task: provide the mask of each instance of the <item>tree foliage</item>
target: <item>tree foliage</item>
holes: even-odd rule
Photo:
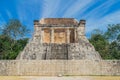
[[[103,33],[101,32],[99,31],[101,30],[96,30],[92,31],[95,33],[92,34],[90,39],[89,40],[94,46],[95,48],[100,54],[103,59],[120,59],[120,24],[115,24],[111,25],[108,25],[108,27],[107,31]]]
[[[3,30],[3,34],[10,37],[14,39],[19,39],[24,36],[27,35],[25,34],[29,32],[30,31],[26,28],[27,27],[23,25],[19,20],[15,19],[13,19],[9,20],[9,22],[7,24],[3,25],[4,29]]]
[[[113,41],[120,40],[120,24],[114,24],[110,25],[109,23],[107,31],[106,30],[105,35],[106,39],[110,40],[108,41]]]
[[[92,34],[90,39],[89,40],[94,46],[95,48],[100,54],[103,59],[105,59],[109,57],[107,53],[109,52],[108,47],[109,47],[109,43],[105,38],[103,34],[100,33],[103,33],[98,30],[94,30]]]
[[[26,32],[27,34],[29,30],[24,26],[23,26],[19,20],[13,19],[11,20],[7,23],[8,24],[3,25],[4,29],[2,29],[2,34],[0,36],[0,59],[15,59],[20,51],[22,51],[28,40],[28,38],[23,38],[26,34]]]
[[[11,41],[11,38],[7,36],[3,35],[0,35],[0,46],[1,44],[0,49],[0,59],[15,59],[20,51],[23,50],[23,49],[26,44],[28,40],[28,38],[18,40],[17,39],[15,44],[13,41],[12,39]]]

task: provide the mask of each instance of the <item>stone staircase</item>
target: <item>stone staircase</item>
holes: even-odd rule
[[[81,36],[78,41],[77,43],[64,43],[60,44],[54,43],[42,43],[40,42],[41,38],[39,37],[35,37],[35,35],[33,35],[33,37],[28,43],[24,49],[18,56],[16,59],[27,60],[57,60],[55,59],[60,60],[101,60],[101,57],[99,53],[95,50],[93,45],[89,42],[85,36]]]
[[[46,51],[46,59],[54,59],[67,60],[68,58],[68,48],[67,44],[49,44],[51,45],[47,46]]]

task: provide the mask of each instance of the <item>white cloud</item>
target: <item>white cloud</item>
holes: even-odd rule
[[[7,13],[9,19],[13,18],[12,17],[12,15],[9,10],[6,9],[6,13]]]
[[[103,14],[109,10],[110,6],[114,4],[115,3],[117,2],[113,0],[106,0],[103,4],[97,7],[92,10],[87,14],[83,17],[86,18],[96,18],[96,17],[101,15],[102,14]]]
[[[2,25],[6,22],[5,21],[2,15],[0,13],[0,28],[4,28],[3,27]]]
[[[115,24],[120,23],[120,11],[114,11],[114,14],[113,12],[108,14],[105,13],[110,9],[110,8],[113,4],[117,3],[117,1],[111,0],[106,0],[104,3],[97,7],[92,9],[91,11],[86,14],[85,14],[84,18],[87,20],[86,27],[86,31],[87,35],[91,33],[94,29],[99,29],[103,31],[105,31],[107,28],[108,24]]]
[[[33,20],[36,15],[39,16],[36,18],[40,18],[41,14],[40,9],[42,8],[41,5],[42,5],[40,0],[32,0],[29,2],[26,0],[24,1],[19,2],[16,6],[17,8],[17,12],[18,16],[21,21],[26,21]],[[44,2],[43,0],[42,4]],[[38,13],[39,13],[39,14],[38,15]]]
[[[103,18],[103,20],[104,20],[108,23],[120,23],[120,10],[118,11],[117,11],[108,15]]]
[[[44,3],[42,15],[43,18],[48,17],[54,17],[58,14],[56,14],[61,6],[60,5],[60,0],[44,0]]]
[[[63,15],[63,17],[72,17],[74,15],[78,13],[78,11],[84,12],[83,11],[87,6],[88,8],[88,5],[94,0],[86,0],[88,1],[82,0],[75,0],[72,6],[71,4]]]
[[[100,29],[104,31],[105,30],[106,30],[108,24],[115,24],[120,23],[120,10],[118,11],[117,11],[108,15],[105,16],[99,19],[90,19],[87,21],[87,25],[85,26],[87,26],[86,30],[88,30],[85,32],[89,33],[93,31],[92,30],[96,29]]]
[[[115,12],[110,14],[105,15],[105,14],[110,8],[113,4],[117,3],[117,1],[111,0],[105,0],[105,2],[98,6],[98,5],[94,7],[92,6],[98,1],[96,0],[30,0],[29,2],[26,0],[22,1],[16,1],[16,7],[14,8],[17,8],[15,12],[18,16],[20,20],[21,21],[32,27],[33,18],[34,19],[38,19],[42,17],[44,18],[49,17],[75,17],[79,19],[79,17],[80,19],[82,14],[84,14],[83,18],[87,20],[87,29],[86,27],[87,33],[89,33],[94,29],[96,28],[105,30],[107,24],[112,23],[119,23],[120,21],[120,11]],[[11,18],[13,17],[9,10],[6,10],[6,14],[7,14],[9,18]],[[6,22],[5,21],[2,15],[0,13],[0,24],[4,22]],[[90,12],[89,10],[88,13],[84,13],[84,11],[87,12],[86,10],[89,8],[92,8]],[[103,17],[99,17],[102,15],[104,15]],[[99,1],[101,0],[97,0]]]

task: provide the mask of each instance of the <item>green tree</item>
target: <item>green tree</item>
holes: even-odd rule
[[[19,40],[16,40],[16,43],[13,43],[13,42],[10,37],[4,35],[0,35],[0,59],[15,59],[20,52],[20,51],[22,51],[25,46],[27,44],[28,38],[20,39]],[[12,47],[11,44],[12,44]],[[13,45],[14,44],[14,45]]]
[[[109,43],[105,38],[103,34],[100,30],[96,29],[97,30],[94,30],[89,40],[93,45],[95,47],[96,51],[98,51],[103,59],[108,59],[109,58],[108,54],[109,52],[108,48],[109,50]]]
[[[120,59],[120,45],[115,41],[111,42],[111,43],[109,47],[109,53],[111,57],[111,59]]]
[[[12,48],[11,50],[12,46],[11,48],[11,42],[12,44],[11,38],[4,35],[0,35],[0,46],[1,44],[0,49],[0,57],[1,59],[9,53],[6,52],[11,52]]]
[[[113,25],[108,25],[108,27],[107,31],[103,33],[99,30],[94,30],[89,40],[90,40],[90,41],[94,46],[95,48],[100,54],[103,59],[120,59],[120,24],[111,24]]]
[[[109,54],[111,55],[111,59],[120,59],[120,24],[111,24],[113,25],[108,25],[108,28],[104,35],[105,36],[108,41],[109,39],[110,44],[109,49]]]
[[[4,35],[11,37],[13,39],[18,39],[23,38],[27,33],[28,35],[29,31],[26,27],[26,26],[23,25],[19,20],[15,19],[11,19],[10,21],[9,19],[9,22],[2,26],[4,27],[3,31],[2,31]]]
[[[110,41],[119,41],[120,39],[120,24],[109,24],[107,30],[104,35],[106,36],[104,37]]]
[[[0,35],[0,59],[15,59],[20,51],[22,51],[26,44],[28,40],[28,38],[23,38],[25,35],[29,33],[29,31],[26,27],[26,26],[23,25],[20,21],[15,19],[11,19],[9,22],[2,26],[4,27],[2,30],[2,35]]]

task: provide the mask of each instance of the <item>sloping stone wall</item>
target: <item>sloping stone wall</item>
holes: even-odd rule
[[[82,75],[88,76],[86,75],[120,75],[120,60],[116,61],[110,60],[111,61],[107,60],[27,60],[29,61],[25,60],[12,60],[10,61],[0,61],[0,75],[5,76],[7,75],[12,76],[57,76],[61,74],[62,75],[71,75],[75,76]]]
[[[47,44],[43,43],[41,44],[31,43],[27,44],[27,45],[23,51],[23,52],[20,53],[17,59],[26,60],[44,60],[48,59],[46,60],[54,59],[69,60],[73,60],[71,59],[78,60],[100,60],[101,58],[99,54],[90,43],[82,42],[81,43],[77,43],[63,44],[51,44],[53,43]]]
[[[72,59],[79,60],[100,60],[101,58],[101,57],[98,52],[94,49],[93,45],[89,42],[85,36],[79,36],[79,40],[78,41],[80,42],[75,43],[71,43],[67,44],[63,43],[64,44],[47,43],[41,43],[40,41],[40,37],[36,37],[36,35],[34,34],[32,39],[31,40],[26,46],[22,52],[18,55],[17,59],[22,60],[42,60],[55,59],[72,60]]]

